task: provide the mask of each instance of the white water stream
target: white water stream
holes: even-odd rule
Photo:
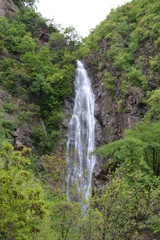
[[[75,82],[75,100],[74,105],[73,114],[70,121],[68,129],[67,152],[67,192],[68,200],[72,199],[77,200],[83,199],[87,200],[89,196],[91,187],[93,169],[96,161],[95,156],[88,156],[94,150],[95,140],[95,130],[94,107],[94,95],[91,88],[91,83],[86,71],[83,65],[80,61],[77,61],[76,77]]]

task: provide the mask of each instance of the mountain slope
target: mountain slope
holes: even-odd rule
[[[0,238],[8,240],[45,240],[68,240],[72,239],[121,240],[145,240],[160,239],[160,141],[160,121],[159,60],[160,34],[159,29],[160,3],[155,0],[135,0],[113,11],[92,33],[77,50],[78,43],[72,28],[66,29],[63,35],[53,23],[48,22],[34,11],[34,0],[13,0],[16,5],[21,9],[9,19],[1,17],[0,24],[0,132]],[[63,154],[66,144],[66,131],[73,105],[73,86],[75,62],[76,58],[82,58],[91,78],[96,102],[95,116],[96,120],[96,143],[98,148],[93,154],[97,154],[97,165],[94,172],[92,197],[87,204],[83,202],[68,202],[65,189],[65,174],[66,168]]]
[[[96,99],[96,109],[95,113],[97,121],[96,126],[96,139],[97,147],[123,137],[124,130],[135,126],[136,122],[139,122],[144,116],[149,107],[147,100],[154,94],[154,90],[159,88],[159,48],[160,46],[159,41],[160,37],[159,24],[160,3],[157,1],[147,1],[149,0],[137,1],[135,0],[113,11],[112,11],[106,19],[97,26],[86,40],[85,50],[88,56],[84,61],[92,81]],[[106,179],[106,176],[103,176],[103,170],[99,176],[99,171],[101,171],[101,161],[99,158],[99,165],[95,171],[96,177]]]

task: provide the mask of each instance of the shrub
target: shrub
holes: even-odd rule
[[[113,75],[109,72],[106,72],[104,75],[104,83],[106,87],[106,89],[112,96],[115,92],[115,80],[114,76],[111,76]]]

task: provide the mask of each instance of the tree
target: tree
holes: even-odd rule
[[[13,239],[20,240],[28,240],[33,239],[33,236],[40,234],[41,230],[40,226],[46,222],[46,218],[48,214],[47,205],[46,201],[44,199],[44,195],[43,190],[41,186],[37,180],[36,182],[32,173],[27,169],[27,165],[31,164],[29,158],[28,160],[29,150],[24,148],[22,152],[14,151],[13,146],[6,142],[3,146],[0,152],[0,211],[0,238],[9,240]]]
[[[36,0],[13,0],[13,1],[18,8],[19,6],[19,8],[24,6],[33,7]]]
[[[64,35],[67,41],[67,43],[69,47],[70,50],[75,50],[77,45],[79,45],[82,41],[82,37],[77,33],[76,29],[72,26],[69,27],[65,29],[64,30]]]

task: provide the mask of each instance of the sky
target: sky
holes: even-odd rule
[[[131,1],[129,0],[83,0],[79,1],[73,0],[38,0],[37,6],[37,10],[41,13],[43,17],[45,17],[49,19],[53,19],[56,24],[60,24],[65,28],[70,26],[74,26],[79,34],[83,37],[85,37],[89,35],[90,29],[92,29],[96,27],[100,22],[104,20],[111,10],[112,8],[116,9],[115,8],[124,4],[125,3]]]

